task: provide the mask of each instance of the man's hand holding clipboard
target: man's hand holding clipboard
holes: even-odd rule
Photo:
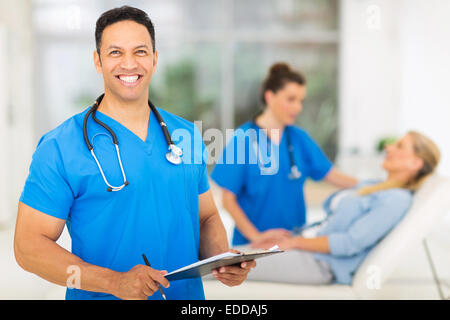
[[[256,267],[256,262],[255,260],[245,261],[240,263],[240,265],[235,265],[223,266],[212,270],[212,274],[215,278],[223,283],[228,286],[236,286],[241,284],[246,278],[248,273],[252,268]],[[230,249],[228,252],[239,253],[239,251],[235,249]]]
[[[261,258],[266,256],[283,252],[276,246],[268,250],[254,250],[247,252],[241,252],[232,248],[226,252],[197,262],[171,272],[164,276],[170,281],[199,277],[212,273],[216,279],[229,286],[233,286],[240,285],[246,278],[248,273],[252,268],[256,267],[256,263],[255,259]]]

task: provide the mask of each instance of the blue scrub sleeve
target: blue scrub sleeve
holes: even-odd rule
[[[329,172],[333,165],[318,145],[309,134],[305,132],[305,135],[303,141],[304,144],[310,171],[309,170],[309,175],[313,180],[318,181],[323,179]]]
[[[66,174],[59,149],[55,140],[43,140],[42,138],[33,155],[32,161],[29,170],[29,174],[20,198],[21,202],[39,211],[60,219],[67,219],[71,207],[74,199],[73,193],[67,181]]]
[[[335,232],[328,235],[329,246],[331,255],[338,257],[348,257],[353,256],[375,245],[397,224],[408,210],[412,201],[412,196],[408,191],[402,190],[391,190],[389,195],[381,202],[376,204],[369,212],[353,222],[349,229],[344,232]]]
[[[234,136],[227,145],[223,151],[216,164],[211,174],[211,178],[221,187],[226,189],[230,191],[236,195],[240,193],[244,185],[245,168],[245,164],[238,163],[237,145],[237,136]]]

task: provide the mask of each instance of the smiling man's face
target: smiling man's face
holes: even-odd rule
[[[141,99],[148,94],[148,87],[157,64],[157,52],[153,53],[152,40],[149,32],[145,26],[130,20],[125,20],[113,24],[106,27],[103,31],[100,48],[100,57],[96,50],[94,53],[94,61],[97,72],[103,74],[105,89],[105,94],[109,93],[124,101],[133,101]]]

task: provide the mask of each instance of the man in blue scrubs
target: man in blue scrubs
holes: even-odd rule
[[[148,104],[148,87],[157,64],[157,55],[153,25],[147,15],[141,10],[125,6],[105,12],[98,20],[96,26],[96,49],[94,56],[95,67],[104,78],[105,94],[95,116],[114,131],[119,141],[121,159],[129,184],[121,190],[109,192],[98,166],[83,141],[83,120],[89,108],[74,116],[43,136],[39,141],[19,203],[14,246],[16,259],[21,267],[57,284],[75,287],[67,289],[66,299],[162,299],[157,286],[163,286],[167,299],[205,299],[201,278],[168,282],[164,276],[167,272],[228,250],[226,234],[213,200],[207,178],[206,161],[203,157],[204,143],[200,141],[201,150],[184,150],[183,162],[177,166],[166,160],[167,144],[160,125]],[[108,181],[115,186],[122,185],[123,179],[115,149],[108,131],[89,117],[87,123],[87,134]],[[217,279],[230,286],[238,285],[245,279],[249,270],[257,264],[253,261],[239,265],[222,268],[214,272]],[[194,138],[202,140],[192,123],[158,108],[170,132],[181,129],[192,139],[190,146],[198,145]],[[72,239],[72,252],[67,251],[56,243],[66,223]],[[146,255],[152,267],[144,265],[142,254]]]

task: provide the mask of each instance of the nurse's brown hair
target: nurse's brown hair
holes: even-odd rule
[[[288,64],[283,62],[279,62],[272,65],[262,85],[260,98],[262,103],[266,106],[265,95],[266,91],[271,91],[274,93],[283,88],[287,83],[294,82],[300,85],[306,85],[306,79],[302,73],[298,71],[293,70]]]

